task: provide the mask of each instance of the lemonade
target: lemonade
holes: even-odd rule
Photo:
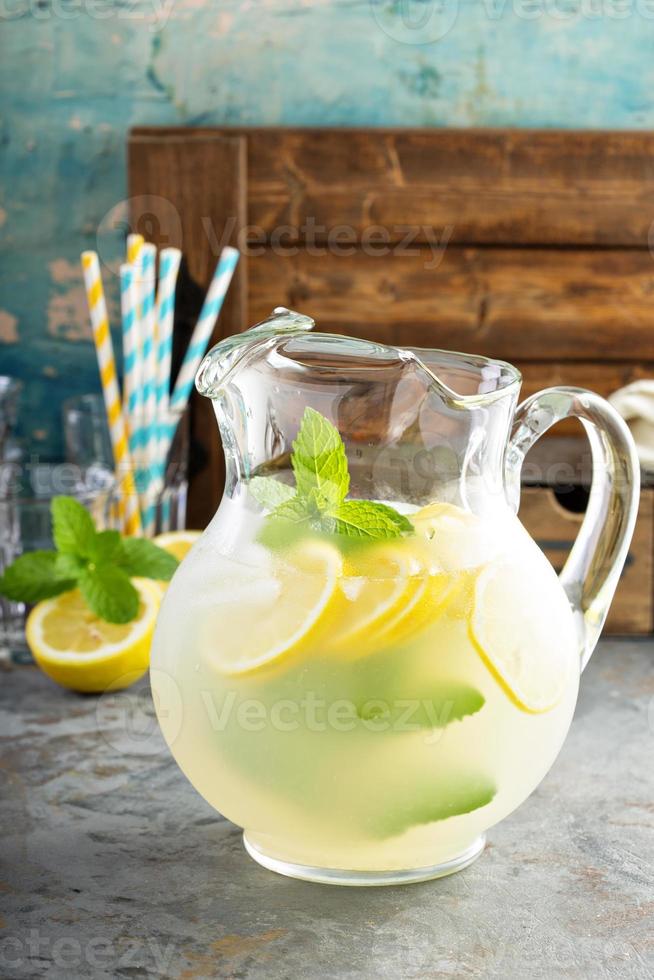
[[[309,530],[270,542],[265,535],[266,515],[243,514],[248,502],[225,500],[212,524],[179,569],[162,606],[154,642],[152,684],[161,726],[177,761],[197,790],[222,814],[245,829],[248,849],[265,864],[361,872],[427,869],[477,853],[480,835],[519,805],[539,783],[559,751],[571,721],[579,680],[579,639],[568,601],[551,566],[507,506],[479,517],[460,506],[439,502],[420,508],[403,507],[413,531],[388,541],[359,542]],[[180,695],[180,709],[173,712],[169,693],[171,677]]]

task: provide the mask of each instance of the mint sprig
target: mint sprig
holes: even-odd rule
[[[289,485],[271,477],[254,477],[249,484],[252,494],[261,505],[270,510],[269,518],[275,522],[282,522],[289,526],[365,540],[394,538],[414,530],[410,520],[389,505],[367,500],[347,500],[350,479],[344,443],[337,429],[323,415],[311,408],[306,407],[290,459],[295,477],[295,492]]]
[[[132,621],[138,614],[140,596],[130,580],[134,576],[169,581],[179,563],[176,558],[147,539],[122,537],[116,530],[97,531],[90,513],[75,498],[60,496],[53,498],[51,506],[55,551],[36,551],[22,555],[9,566],[0,577],[0,594],[13,601],[34,604],[78,587],[90,609],[100,618],[111,623],[122,624]]]

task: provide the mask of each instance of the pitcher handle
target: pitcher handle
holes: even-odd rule
[[[507,494],[510,502],[517,512],[520,496],[520,474],[525,455],[539,437],[557,422],[572,416],[580,419],[586,431],[592,451],[592,482],[588,506],[582,525],[560,576],[560,581],[574,610],[583,617],[581,669],[585,667],[596,645],[624,564],[636,521],[640,486],[640,470],[634,442],[627,425],[607,401],[593,392],[573,387],[552,387],[534,394],[518,406],[508,447],[505,467]]]

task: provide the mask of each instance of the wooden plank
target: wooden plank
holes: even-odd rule
[[[157,134],[131,135],[128,146],[128,163],[131,228],[142,232],[159,246],[174,245],[183,249],[184,259],[176,306],[175,337],[177,350],[185,349],[222,247],[227,244],[235,244],[246,219],[246,143],[243,137],[211,134],[192,140],[172,138]],[[188,527],[204,527],[215,511],[224,481],[224,461],[216,424],[210,401],[194,394],[191,401],[191,463],[188,518]],[[247,288],[245,263],[237,267],[211,342],[243,329],[247,322],[246,306]]]
[[[571,361],[562,363],[544,361],[540,362],[519,362],[515,365],[521,370],[523,377],[521,400],[545,388],[561,385],[571,385],[581,387],[595,392],[606,398],[616,390],[633,381],[654,376],[654,362],[611,362]],[[580,436],[585,439],[585,432],[580,422],[575,419],[568,419],[557,424],[546,434],[545,438]]]
[[[463,249],[450,246],[435,269],[428,266],[439,260],[428,249],[380,257],[355,250],[351,255],[268,249],[250,260],[249,318],[254,323],[280,304],[311,314],[324,332],[349,333],[390,343],[465,350],[513,361],[551,359],[625,360],[632,350],[636,359],[654,360],[654,264],[648,252],[611,250]]]
[[[248,135],[248,222],[270,234],[286,225],[295,229],[295,238],[305,239],[308,228],[319,242],[338,226],[351,227],[359,239],[370,226],[381,225],[395,242],[403,236],[407,226],[417,229],[421,241],[448,230],[452,244],[602,245],[648,247],[654,200],[654,133],[635,132],[593,132],[520,130],[302,129],[212,129],[184,130],[169,128],[162,132],[191,139],[214,133]]]
[[[641,494],[639,514],[627,561],[610,610],[605,632],[610,633],[646,634],[654,629],[653,601],[654,585],[654,489],[644,489]],[[565,508],[565,495],[558,500],[550,488],[523,488],[519,517],[529,532],[541,546],[557,571],[561,569],[581,525],[583,514],[573,513]]]
[[[632,381],[654,376],[654,361],[637,363],[629,361],[607,363],[590,361],[551,362],[547,361],[535,362],[519,362],[515,365],[522,371],[523,381],[520,398],[525,398],[545,388],[560,385],[573,385],[592,390],[605,397]]]

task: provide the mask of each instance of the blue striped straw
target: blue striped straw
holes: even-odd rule
[[[155,283],[156,245],[149,243],[144,243],[139,252],[138,268],[141,318],[140,323],[142,366],[143,373],[141,394],[142,408],[137,429],[140,454],[140,468],[142,480],[141,488],[144,506],[143,525],[144,533],[149,536],[153,533],[151,509],[148,502],[154,472],[154,458],[157,442],[156,411],[156,330]],[[151,517],[148,525],[148,513]]]
[[[181,413],[185,410],[194,384],[195,376],[209,344],[213,330],[239,258],[238,250],[228,246],[223,249],[211,283],[177,378],[170,405],[171,412]]]
[[[120,284],[123,350],[124,406],[129,417],[129,427],[131,432],[135,419],[140,388],[139,370],[140,364],[138,353],[137,298],[136,296],[134,270],[130,264],[121,264],[120,269]],[[130,448],[133,454],[134,449],[130,438]]]
[[[157,410],[158,436],[157,466],[159,477],[163,480],[165,442],[161,439],[163,423],[168,413],[169,403],[176,284],[181,258],[181,250],[174,248],[166,248],[160,254],[160,276],[157,300]]]
[[[182,364],[176,382],[170,401],[169,416],[161,428],[160,437],[165,460],[172,444],[178,423],[186,408],[192,391],[196,374],[210,341],[213,330],[240,256],[238,249],[228,246],[223,249]]]
[[[141,382],[141,364],[139,346],[138,309],[135,270],[131,264],[121,264],[120,269],[120,285],[123,355],[123,409],[125,417],[130,453],[134,467],[135,485],[138,493],[143,481],[141,470],[141,435],[139,424],[142,391]]]
[[[166,248],[160,254],[160,278],[157,299],[158,344],[157,349],[157,378],[158,384],[157,397],[159,413],[167,411],[169,398],[176,283],[181,259],[181,250],[174,248]]]

